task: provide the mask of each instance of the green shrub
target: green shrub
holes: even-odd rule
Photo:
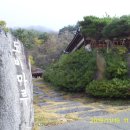
[[[85,86],[93,80],[94,74],[96,70],[96,59],[95,52],[87,52],[83,49],[82,49],[67,55],[62,55],[62,56],[58,62],[50,66],[49,66],[44,75],[44,80],[47,81],[51,82],[56,88],[61,89],[66,91],[77,92],[81,91],[85,91]]]
[[[116,49],[118,54],[121,55],[126,54],[127,51],[128,53],[128,49],[126,47],[122,46],[117,46]]]
[[[49,66],[44,74],[44,80],[51,83],[55,88],[60,89],[66,91],[75,92],[84,91],[85,93],[85,86],[87,86],[86,88],[87,92],[95,96],[104,97],[126,97],[127,95],[126,93],[128,89],[129,85],[128,81],[125,79],[128,79],[127,72],[128,74],[128,69],[126,60],[125,55],[124,57],[124,51],[118,51],[122,49],[118,49],[110,50],[108,54],[105,49],[100,50],[99,54],[101,52],[106,61],[105,76],[106,80],[100,81],[93,81],[95,75],[97,71],[96,62],[96,55],[95,51],[89,52],[84,51],[86,50],[81,49],[68,55],[66,54],[61,56],[61,58],[56,63]],[[123,52],[123,53],[119,53],[119,52]]]
[[[130,81],[128,80],[124,80],[116,79],[117,78],[110,80],[105,80],[95,81],[97,80],[92,81],[89,85],[86,86],[86,93],[90,94],[91,95],[98,97],[113,98],[125,98],[129,96],[130,95],[129,91],[130,87]]]
[[[121,58],[117,56],[118,57],[113,57],[112,59],[112,57],[108,59],[107,58],[107,63],[106,72],[107,78],[112,78],[110,79],[115,78],[125,79],[127,75],[128,70],[127,66],[127,62],[122,60],[123,59],[119,59]]]
[[[126,48],[120,47],[116,48],[115,48],[109,51],[109,53],[107,53],[107,52],[103,50],[101,51],[102,55],[104,55],[106,62],[106,73],[105,71],[106,75],[106,78],[109,79],[117,78],[122,79],[126,79],[127,77],[128,72],[128,68],[127,61],[125,56],[126,50]]]

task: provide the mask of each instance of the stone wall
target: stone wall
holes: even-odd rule
[[[33,97],[32,80],[31,71],[27,56],[25,55],[24,48],[22,44],[19,40],[16,40],[10,33],[6,34],[2,31],[0,34],[0,130],[32,130],[33,122],[34,122],[33,117]]]

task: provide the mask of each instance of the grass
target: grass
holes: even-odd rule
[[[40,127],[35,125],[33,129],[34,130],[40,130]]]
[[[36,82],[40,82],[41,81],[42,83],[43,79],[41,78],[33,78],[33,81]]]
[[[50,125],[54,125],[59,124],[59,120],[57,120],[61,118],[59,115],[52,112],[49,112],[45,110],[38,106],[34,105],[35,115],[35,125],[37,126],[41,125],[39,126],[43,125],[47,126]]]
[[[79,96],[80,94],[74,94],[72,95],[68,94],[64,96],[64,98],[73,100],[79,102],[81,102],[86,105],[89,106],[97,108],[104,107],[107,109],[105,110],[111,113],[117,113],[125,110],[127,110],[125,111],[130,110],[130,101],[128,98],[127,100],[125,99],[126,100],[120,99],[111,100],[109,99],[97,99],[85,96],[82,95],[82,93],[79,99]],[[79,95],[77,96],[75,95]]]
[[[66,118],[71,121],[77,120],[81,120],[80,119],[76,114],[69,113],[71,114],[66,114],[65,117]]]
[[[35,96],[33,99],[33,103],[36,104],[38,103],[40,99],[39,100],[39,96]]]
[[[35,119],[34,118],[35,122],[35,129],[33,130],[37,129],[36,130],[40,127],[38,126],[45,126],[56,125],[61,124],[72,121],[80,119],[75,115],[73,114],[68,114],[64,116],[64,115],[57,114],[53,112],[49,111],[48,111],[42,107],[40,107],[36,105],[34,105]]]

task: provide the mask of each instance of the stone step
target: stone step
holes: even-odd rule
[[[96,110],[98,111],[93,111],[89,112],[91,111],[87,112],[81,113],[78,115],[80,118],[86,118],[96,116],[103,116],[109,114],[109,112],[102,110]]]
[[[69,101],[71,102],[65,102],[64,104],[60,104],[53,106],[55,105],[48,107],[48,110],[53,109],[57,109],[61,108],[61,109],[65,107],[68,108],[70,108],[76,106],[80,106],[84,104],[77,102],[73,102]]]
[[[66,114],[78,112],[91,110],[93,109],[89,107],[77,107],[73,108],[64,110],[60,110],[55,113],[62,114]]]

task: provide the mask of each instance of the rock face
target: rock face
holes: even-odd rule
[[[24,48],[20,41],[15,39],[11,34],[5,34],[4,32],[0,32],[0,130],[32,130],[34,120],[33,119],[33,98],[32,79],[30,65],[24,51]]]

